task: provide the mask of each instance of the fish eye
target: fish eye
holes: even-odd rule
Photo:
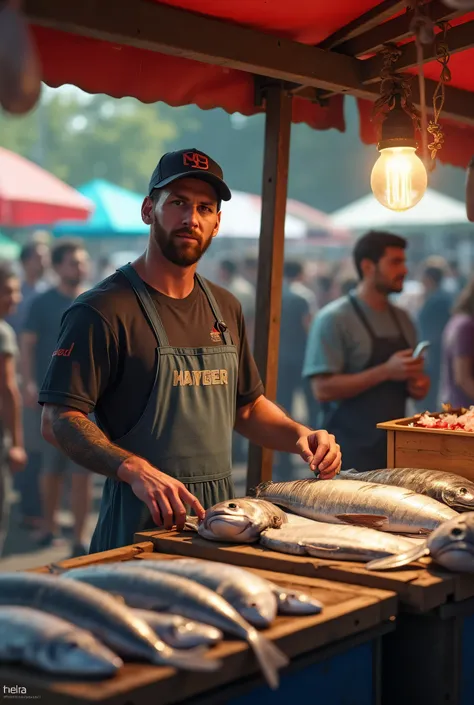
[[[463,495],[466,495],[468,492],[467,488],[463,487],[459,488],[459,493]]]
[[[451,531],[451,536],[458,538],[459,538],[465,535],[465,530],[459,527],[454,527]]]
[[[236,509],[237,507],[238,506],[234,503],[232,502],[228,504],[228,508],[232,509]]]

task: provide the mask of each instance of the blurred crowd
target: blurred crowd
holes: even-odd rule
[[[0,262],[0,449],[3,459],[0,475],[0,505],[3,509],[0,526],[0,553],[8,521],[7,498],[13,484],[18,503],[17,520],[31,535],[31,542],[38,547],[52,546],[59,540],[58,511],[66,500],[73,519],[69,551],[71,556],[83,555],[87,550],[85,527],[92,505],[93,475],[73,464],[57,449],[45,442],[41,434],[41,409],[36,399],[52,355],[68,355],[71,351],[55,349],[62,315],[80,293],[114,271],[116,263],[107,258],[92,262],[82,240],[61,238],[52,247],[47,233],[37,232],[21,250],[19,262]],[[418,265],[406,280],[404,291],[396,297],[398,305],[407,311],[417,325],[418,339],[430,341],[425,368],[431,379],[430,395],[418,405],[418,411],[436,411],[444,401],[454,407],[474,405],[474,280],[466,281],[455,265],[436,255]],[[309,333],[321,310],[336,299],[345,296],[358,285],[358,277],[350,261],[336,264],[291,260],[284,263],[277,402],[297,419],[313,427],[319,426],[320,407],[309,380],[302,375]],[[220,260],[213,279],[234,294],[242,306],[252,345],[254,336],[256,302],[257,260],[252,258]],[[274,479],[292,479],[293,456],[281,453],[275,462]],[[235,433],[233,455],[234,464],[246,462],[247,442]]]

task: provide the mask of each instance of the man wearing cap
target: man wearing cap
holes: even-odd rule
[[[147,252],[78,298],[63,318],[56,354],[52,358],[39,398],[43,408],[43,435],[77,463],[107,477],[98,521],[90,551],[101,551],[131,543],[135,532],[159,526],[183,528],[187,505],[201,518],[205,508],[234,496],[231,472],[231,441],[233,427],[254,442],[278,450],[299,453],[322,478],[332,478],[341,464],[340,452],[333,436],[298,425],[264,396],[262,384],[249,349],[241,307],[232,294],[197,275],[196,265],[219,231],[221,201],[232,198],[219,166],[210,157],[194,149],[165,154],[154,171],[142,209],[142,220],[151,227]],[[97,427],[87,416],[94,411]]]

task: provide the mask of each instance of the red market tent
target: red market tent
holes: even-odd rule
[[[254,75],[260,75],[292,81],[296,84],[292,104],[292,120],[319,129],[334,128],[344,130],[342,93],[351,93],[360,98],[361,138],[371,143],[376,139],[370,118],[371,102],[378,97],[380,57],[374,55],[385,41],[395,41],[404,45],[404,53],[395,68],[413,73],[416,62],[406,2],[363,0],[339,0],[333,4],[309,0],[225,0],[136,0],[62,3],[58,0],[24,0],[25,11],[31,22],[42,62],[45,82],[53,86],[72,83],[91,93],[104,92],[116,97],[131,95],[145,102],[164,101],[171,105],[194,103],[205,109],[219,107],[249,115],[262,109],[255,101]],[[448,121],[446,144],[440,155],[441,160],[464,167],[474,149],[474,41],[474,13],[464,14],[433,0],[425,5],[433,20],[450,20],[452,28],[448,33],[448,43],[453,54],[450,62],[452,80],[447,90],[445,117]],[[441,70],[432,47],[426,47],[427,97],[433,92]]]
[[[0,147],[0,225],[7,227],[14,227],[18,228],[39,225],[50,225],[61,219],[73,219],[86,220],[93,210],[93,203],[77,191],[37,165],[10,151]]]

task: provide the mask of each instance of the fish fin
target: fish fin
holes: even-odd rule
[[[256,495],[254,496],[258,498],[260,493],[267,489],[267,488],[273,484],[272,480],[264,482],[260,483],[254,490],[255,494]]]
[[[429,555],[429,550],[426,543],[420,546],[416,546],[412,549],[403,553],[398,554],[379,559],[376,559],[367,563],[366,568],[369,570],[387,570],[393,568],[401,567],[419,559],[420,558]]]
[[[353,468],[346,470],[342,471],[339,473],[339,477],[342,478],[349,476],[349,477],[354,478],[355,476],[359,476],[361,474],[354,468]]]
[[[184,529],[187,530],[191,531],[198,532],[199,522],[199,521],[198,517],[191,516],[187,516],[185,522]]]
[[[335,517],[343,522],[348,524],[382,530],[388,523],[388,517],[384,515],[366,514],[339,514]]]
[[[276,691],[279,684],[278,669],[288,665],[289,660],[285,654],[272,642],[254,629],[252,629],[248,636],[248,641],[256,656],[269,687]]]

